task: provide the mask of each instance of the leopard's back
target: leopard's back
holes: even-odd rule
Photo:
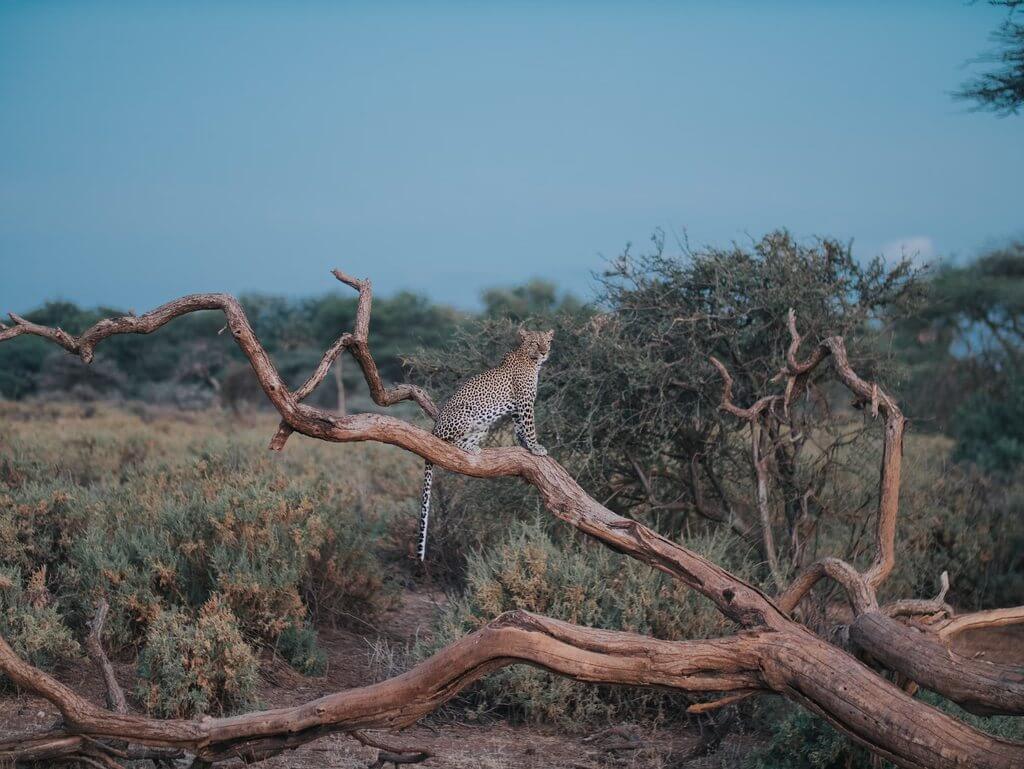
[[[469,444],[475,437],[480,439],[500,419],[515,410],[516,404],[514,384],[515,372],[503,362],[501,366],[482,372],[463,383],[439,412],[433,432],[437,436],[464,449],[471,450]]]

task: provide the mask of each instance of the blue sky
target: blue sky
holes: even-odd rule
[[[658,226],[698,244],[743,241],[783,225],[803,238],[819,234],[854,239],[858,254],[910,252],[961,257],[1024,234],[1024,120],[971,112],[949,95],[972,71],[964,64],[984,51],[1003,12],[978,2],[460,3],[97,3],[84,1],[0,4],[0,309],[26,310],[51,297],[144,309],[185,292],[217,290],[309,294],[334,289],[331,266],[372,278],[381,293],[407,288],[465,307],[474,306],[481,288],[543,276],[586,295],[592,272],[630,241],[642,246]]]

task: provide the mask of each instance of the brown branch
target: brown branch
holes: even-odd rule
[[[1024,606],[1018,606],[982,611],[961,615],[937,625],[935,631],[940,638],[945,640],[965,631],[986,628],[1002,627],[1024,623]]]
[[[74,337],[59,328],[51,328],[35,324],[12,312],[8,315],[15,325],[11,327],[0,324],[0,342],[25,334],[37,335],[48,339],[63,347],[70,352],[78,354],[78,344]]]
[[[709,356],[709,360],[718,371],[723,381],[723,389],[721,401],[719,408],[739,418],[749,421],[753,421],[775,404],[780,401],[780,397],[775,395],[765,396],[759,399],[751,406],[747,408],[742,408],[733,403],[732,394],[733,379],[724,365],[714,356]]]
[[[863,576],[850,565],[840,559],[832,558],[824,558],[813,564],[800,574],[775,601],[783,612],[792,612],[803,597],[817,582],[826,577],[831,578],[842,586],[852,607],[857,614],[877,610],[878,606],[874,591],[870,587]]]
[[[762,539],[761,546],[777,588],[783,584],[783,576],[774,542],[768,496],[768,457],[762,455],[761,437],[762,429],[760,420],[779,400],[778,396],[763,396],[750,407],[745,409],[735,405],[732,399],[732,391],[733,379],[724,365],[715,356],[710,356],[710,361],[718,371],[723,381],[723,388],[720,409],[749,422],[751,431],[752,459],[756,480],[756,495]]]
[[[90,625],[90,631],[86,639],[85,644],[89,655],[102,674],[106,687],[108,707],[120,714],[126,714],[128,710],[125,696],[116,678],[112,667],[103,649],[101,640],[103,628],[109,609],[109,605],[105,599],[101,599],[97,607],[96,613]]]
[[[401,676],[380,683],[336,693],[302,705],[223,718],[188,721],[119,714],[98,707],[43,672],[23,662],[0,638],[0,669],[20,687],[46,697],[59,708],[73,735],[125,739],[138,743],[187,749],[206,761],[219,761],[231,757],[262,758],[333,732],[409,726],[486,673],[514,662],[524,662],[591,683],[655,686],[687,691],[710,692],[762,687],[759,656],[764,633],[705,641],[667,642],[629,633],[589,629],[523,612],[510,612],[448,647]],[[58,732],[0,741],[0,759],[25,760],[29,748],[33,757],[60,748],[72,735]]]
[[[207,762],[238,756],[259,758],[332,732],[411,724],[473,680],[511,661],[524,661],[588,682],[669,687],[689,691],[728,691],[767,687],[822,715],[851,738],[903,767],[1012,767],[1024,764],[1024,745],[993,738],[909,697],[905,692],[789,618],[764,593],[705,558],[631,520],[619,517],[587,495],[556,461],[515,448],[489,449],[472,456],[412,425],[378,413],[340,417],[298,402],[282,381],[235,299],[225,294],[201,294],[173,301],[148,314],[102,321],[74,341],[72,351],[88,361],[97,342],[116,333],[149,333],[178,315],[201,309],[222,309],[233,336],[250,361],[262,388],[292,431],[331,442],[377,441],[402,447],[442,467],[476,477],[518,476],[534,486],[553,515],[613,548],[673,576],[709,598],[723,614],[749,630],[732,638],[675,644],[649,638],[580,628],[520,613],[511,614],[452,645],[402,676],[368,687],[341,692],[303,705],[230,718],[195,721],[163,721],[114,713],[88,702],[54,679],[23,662],[0,641],[0,669],[19,685],[57,703],[70,730],[100,738],[126,738],[141,744],[190,748]],[[829,347],[843,379],[842,339],[834,339]],[[879,408],[889,423],[896,406],[879,390]],[[16,757],[17,742],[0,743],[0,758]],[[883,546],[874,576],[885,571]],[[856,391],[858,381],[846,373],[847,385]],[[879,521],[888,515],[883,493]],[[901,415],[895,439],[903,437]],[[38,333],[61,344],[61,337]],[[869,387],[863,401],[873,398]]]
[[[892,602],[882,607],[882,612],[889,617],[930,615],[943,612],[947,617],[952,617],[955,613],[951,606],[944,601],[950,587],[948,572],[943,571],[940,577],[940,590],[934,599],[903,599]]]
[[[917,608],[928,614],[943,606],[949,578],[944,572],[940,592],[935,599],[897,602],[880,611],[873,590],[853,567],[838,559],[823,559],[806,571],[777,602],[784,611],[791,611],[814,582],[828,575],[843,586],[856,616],[850,627],[850,641],[877,661],[914,682],[943,695],[972,712],[988,715],[993,714],[1024,715],[1024,672],[1012,667],[967,659],[949,650],[936,634],[911,628],[893,619],[893,615]]]
[[[405,764],[420,763],[434,756],[432,752],[419,748],[410,748],[393,746],[361,731],[356,730],[350,733],[352,737],[365,746],[376,748],[379,752],[377,763],[382,767],[384,763]]]
[[[756,482],[756,493],[763,543],[763,548],[774,583],[778,589],[782,587],[784,578],[778,557],[773,535],[768,487],[769,479],[768,456],[763,453],[762,438],[762,428],[759,420],[753,419],[751,425],[752,461],[755,472]]]
[[[758,690],[749,690],[745,691],[738,691],[710,701],[692,704],[687,707],[687,714],[700,714],[710,712],[737,703],[757,694],[762,693]]]
[[[355,289],[359,293],[354,332],[344,334],[326,351],[317,368],[300,388],[293,394],[296,401],[301,401],[310,395],[323,380],[340,353],[347,349],[359,363],[369,388],[372,400],[378,405],[387,407],[404,400],[414,400],[431,419],[436,418],[438,409],[428,394],[420,387],[409,384],[401,384],[389,389],[384,386],[369,347],[369,327],[372,303],[372,286],[371,281],[356,279],[336,269],[331,272],[338,280]],[[281,451],[294,429],[283,419],[270,443],[271,450]]]
[[[865,404],[870,404],[872,415],[885,417],[885,434],[876,529],[876,555],[873,563],[863,576],[847,563],[833,558],[824,558],[801,573],[776,600],[783,612],[791,612],[816,582],[827,576],[842,585],[857,617],[850,629],[851,641],[892,670],[963,705],[974,712],[1019,714],[1024,706],[1024,675],[1012,668],[968,660],[953,653],[935,639],[892,620],[892,615],[953,613],[944,598],[949,587],[948,575],[943,573],[938,597],[928,600],[905,599],[888,605],[880,612],[874,590],[885,580],[895,564],[894,546],[901,468],[904,419],[894,400],[875,383],[867,383],[851,369],[843,340],[836,336],[825,340],[803,364],[796,359],[801,339],[796,327],[795,313],[791,310],[788,319],[791,341],[783,374],[787,377],[786,405],[798,378],[807,376],[830,354],[839,379]],[[716,360],[711,360],[724,377],[723,409],[750,421],[757,441],[758,421],[766,408],[767,398],[760,399],[750,410],[731,405],[731,381],[725,368]],[[764,494],[759,473],[758,498],[763,512]]]
[[[1024,669],[967,658],[954,652],[939,641],[933,633],[921,631],[903,624],[878,612],[868,612],[857,616],[850,628],[850,640],[881,663],[926,688],[935,691],[952,700],[971,712],[984,715],[998,714],[1024,715]]]
[[[796,358],[802,339],[797,330],[795,312],[791,309],[787,317],[792,342],[787,351],[787,365],[778,376],[787,378],[787,399],[793,388],[793,382],[806,377],[827,357],[832,356],[834,370],[842,383],[853,392],[861,403],[870,403],[873,415],[881,414],[885,420],[882,459],[879,478],[879,499],[875,530],[875,559],[864,575],[865,580],[872,593],[889,576],[895,564],[894,548],[900,488],[905,420],[896,402],[875,383],[869,383],[860,378],[850,365],[842,337],[830,337],[818,345],[807,360],[802,363]],[[795,579],[779,598],[780,607],[786,612],[791,612],[813,585],[835,567],[817,563],[809,567]]]

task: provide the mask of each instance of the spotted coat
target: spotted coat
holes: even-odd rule
[[[537,455],[546,455],[546,449],[537,442],[534,415],[534,408],[540,368],[548,358],[554,332],[530,332],[520,328],[518,346],[506,355],[500,365],[475,376],[464,382],[438,413],[433,434],[472,454],[480,453],[479,445],[492,427],[505,416],[512,416],[517,443]],[[425,466],[421,506],[418,554],[421,561],[425,558],[434,465],[428,461]]]

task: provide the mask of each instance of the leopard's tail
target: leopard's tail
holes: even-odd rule
[[[428,461],[425,464],[420,517],[418,555],[421,561],[425,560],[428,526],[431,497],[433,474],[433,464]]]

